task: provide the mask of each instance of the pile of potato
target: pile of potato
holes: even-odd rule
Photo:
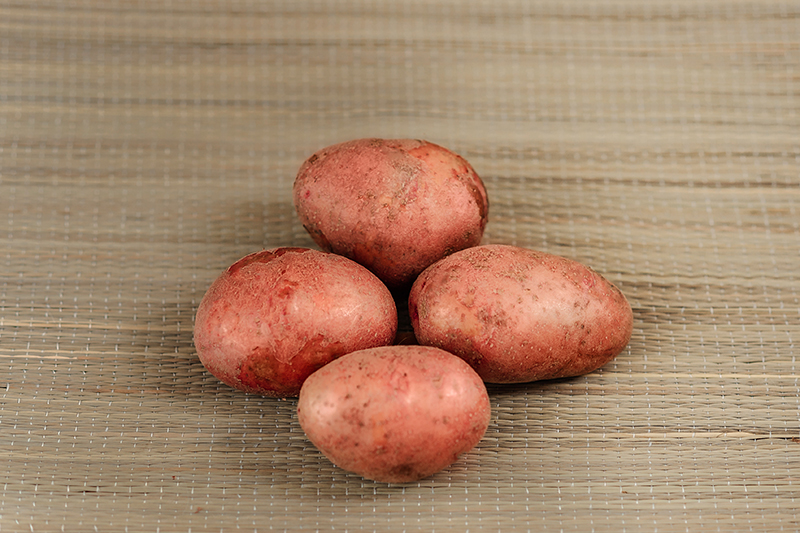
[[[490,421],[490,403],[485,383],[519,383],[581,375],[600,368],[623,350],[632,334],[632,310],[624,295],[601,275],[573,260],[515,246],[480,244],[488,219],[489,200],[484,184],[466,160],[443,147],[421,140],[360,139],[324,148],[307,159],[300,168],[292,190],[299,219],[321,250],[287,247],[255,252],[234,263],[213,282],[198,307],[193,338],[202,364],[219,380],[242,391],[276,397],[297,397],[298,420],[310,441],[337,466],[377,481],[400,482],[419,480],[448,466],[482,439]],[[405,294],[416,344],[397,344],[398,316],[396,294]]]

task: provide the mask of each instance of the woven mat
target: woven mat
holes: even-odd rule
[[[413,531],[796,531],[800,526],[800,434],[797,360],[800,353],[800,9],[799,1],[645,0],[564,1],[200,0],[0,0],[0,530],[5,531]],[[192,344],[193,314],[208,285],[230,263],[253,250],[283,245],[314,246],[293,213],[290,187],[301,161],[326,144],[367,136],[424,138],[462,153],[484,178],[492,201],[485,242],[517,244],[577,259],[604,274],[626,293],[635,312],[634,335],[625,352],[603,369],[579,378],[490,389],[494,416],[479,447],[431,478],[413,484],[377,484],[335,468],[307,441],[296,420],[295,403],[246,395],[223,385],[203,370]]]

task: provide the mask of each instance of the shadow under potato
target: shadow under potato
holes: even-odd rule
[[[405,288],[393,289],[390,291],[395,302],[397,310],[398,322],[397,332],[394,343],[396,345],[414,345],[418,344],[414,333],[409,314],[408,301],[410,290],[410,286]]]

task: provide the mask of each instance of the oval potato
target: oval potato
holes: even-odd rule
[[[367,267],[391,288],[407,288],[424,268],[448,254],[480,243],[488,218],[488,198],[483,182],[466,160],[447,149],[427,141],[406,139],[388,140],[371,138],[354,140],[323,148],[307,159],[299,169],[293,188],[294,203],[300,220],[315,242],[324,250],[343,255]]]
[[[409,297],[409,315],[418,342],[447,350],[465,359],[487,383],[517,383],[581,375],[593,371],[612,360],[628,343],[632,333],[632,309],[624,295],[601,275],[575,261],[542,252],[506,245],[484,245],[458,252],[429,267],[413,284]]]
[[[304,380],[314,371],[338,357],[355,350],[391,344],[397,329],[397,310],[390,291],[366,268],[341,256],[304,248],[277,248],[253,253],[234,263],[211,284],[198,307],[194,330],[194,341],[201,361],[208,371],[225,383],[240,390],[275,397],[297,396]]]
[[[478,375],[461,359],[447,352],[431,347],[403,345],[361,350],[341,357],[312,374],[303,385],[298,402],[298,419],[309,440],[337,466],[370,479],[383,482],[408,482],[427,477],[451,464],[462,454],[473,448],[486,432],[490,417],[490,405],[486,387]]]

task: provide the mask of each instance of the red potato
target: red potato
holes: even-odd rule
[[[303,248],[279,248],[253,253],[234,263],[211,285],[198,307],[194,331],[194,341],[201,361],[208,371],[225,383],[242,391],[277,397],[296,397],[304,380],[314,371],[340,356],[361,349],[391,344],[397,329],[397,311],[391,293],[372,273],[362,266],[341,256]]]
[[[408,287],[422,270],[448,254],[480,243],[488,218],[488,198],[483,182],[466,160],[447,149],[427,141],[404,139],[395,140],[360,139],[327,147],[315,153],[302,164],[295,181],[293,191],[295,207],[302,223],[313,239],[322,249],[346,256],[366,266],[391,288]]]
[[[299,423],[312,443],[337,466],[370,479],[383,482],[409,482],[427,477],[445,468],[476,445],[487,430],[490,418],[490,405],[486,387],[478,375],[460,358],[437,348],[405,345],[361,350],[344,356],[320,369],[307,379],[301,390],[297,410]]]
[[[440,347],[465,359],[487,383],[517,383],[582,375],[597,369],[617,356],[628,343],[632,333],[632,309],[624,295],[602,276],[580,263],[554,255],[507,245],[486,245],[472,248],[456,253],[431,266],[418,277],[409,294],[409,310],[412,326],[419,344]]]

